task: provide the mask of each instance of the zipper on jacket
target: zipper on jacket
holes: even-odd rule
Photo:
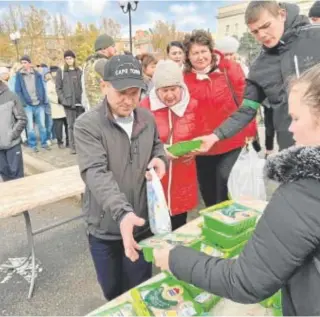
[[[168,185],[167,193],[168,201],[168,207],[170,215],[172,216],[171,207],[171,195],[172,177],[172,160],[169,160],[169,166]],[[172,112],[169,108],[168,110],[169,124],[169,130],[172,131],[172,133],[170,133],[169,140],[169,145],[172,145],[173,140],[173,127],[172,116]]]

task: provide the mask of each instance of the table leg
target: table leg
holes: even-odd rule
[[[29,249],[31,252],[31,258],[32,272],[29,290],[28,297],[29,300],[32,296],[34,288],[35,283],[36,271],[35,252],[34,242],[32,228],[29,212],[28,211],[24,211],[23,213],[25,220]]]
[[[31,257],[31,278],[28,296],[28,300],[32,297],[35,285],[36,273],[36,260],[35,253],[34,236],[38,234],[49,230],[53,228],[58,227],[62,225],[81,218],[84,216],[82,215],[76,216],[50,225],[46,227],[33,231],[32,230],[32,226],[29,211],[24,211],[23,213],[25,221],[27,234],[28,244],[30,252],[27,258],[23,262],[23,263],[16,266],[12,265],[2,265],[2,267],[9,270],[16,269],[24,265]]]

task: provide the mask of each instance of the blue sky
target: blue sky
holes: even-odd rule
[[[133,12],[132,17],[133,31],[140,29],[147,29],[153,26],[154,21],[158,20],[162,20],[170,22],[175,22],[179,30],[184,31],[190,31],[195,28],[209,28],[212,32],[216,32],[216,22],[217,8],[232,3],[236,1],[200,1],[196,0],[190,1],[151,1],[143,0],[139,2],[137,11]],[[6,10],[10,4],[19,4],[23,6],[27,6],[32,5],[43,8],[52,13],[62,13],[67,19],[70,24],[74,25],[76,21],[88,22],[97,22],[101,17],[112,18],[122,25],[121,33],[124,37],[128,32],[128,15],[123,14],[119,6],[118,1],[104,0],[80,0],[48,1],[44,0],[42,1],[0,1],[0,13]]]

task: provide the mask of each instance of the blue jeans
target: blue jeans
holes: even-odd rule
[[[53,121],[51,115],[52,114],[45,113],[45,124],[47,136],[47,140],[54,140],[55,138],[54,139],[53,126]]]
[[[28,143],[29,147],[34,148],[38,147],[37,146],[37,138],[36,133],[34,127],[34,122],[38,128],[42,148],[43,147],[47,147],[47,134],[45,126],[45,109],[43,105],[34,106],[30,105],[25,106],[25,110],[28,120],[27,130],[28,138]]]
[[[139,255],[139,259],[135,262],[131,262],[125,255],[122,240],[103,240],[90,235],[88,236],[89,244],[99,283],[107,300],[112,300],[125,292],[147,280],[152,277],[152,264],[145,261],[141,251]],[[142,237],[145,238],[150,235]]]

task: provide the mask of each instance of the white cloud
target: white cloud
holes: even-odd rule
[[[176,15],[183,15],[194,14],[196,10],[197,12],[198,7],[194,4],[192,3],[187,4],[189,5],[185,5],[175,4],[170,6],[169,9],[170,12]]]
[[[107,0],[97,0],[93,1],[89,0],[68,0],[68,5],[69,13],[74,16],[78,17],[89,16],[101,16],[101,15],[105,8],[109,3],[109,1]]]
[[[8,8],[7,8],[3,7],[5,8],[0,8],[0,16],[4,15],[2,14],[8,13]]]
[[[165,21],[166,19],[165,15],[159,12],[151,11],[148,12],[144,15],[148,17],[148,21],[151,21],[153,23],[159,20]]]
[[[185,16],[184,18],[180,20],[176,20],[176,24],[178,28],[183,28],[187,26],[188,27],[193,26],[194,28],[198,28],[204,25],[205,24],[207,24],[207,20],[202,16],[194,15],[187,15],[189,16]]]
[[[170,6],[169,8],[169,12],[173,14],[173,18],[172,19],[176,24],[178,29],[187,29],[200,28],[207,24],[207,19],[203,16],[205,15],[199,13],[199,7],[195,4],[191,2],[185,5],[181,4],[175,4]]]

